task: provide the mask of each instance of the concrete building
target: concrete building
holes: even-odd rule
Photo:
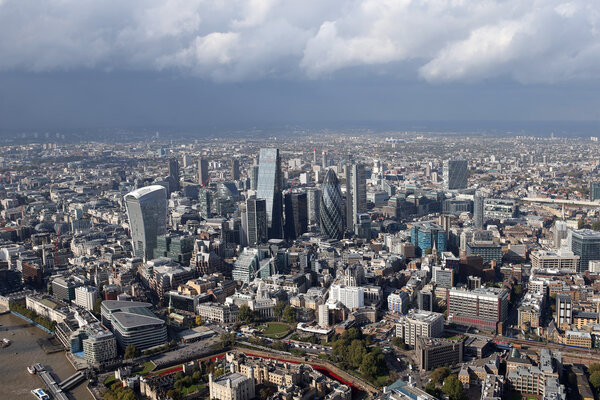
[[[197,305],[197,314],[204,320],[217,322],[224,323],[232,323],[237,321],[238,317],[239,308],[234,304],[205,303]]]
[[[223,375],[217,378],[214,378],[212,373],[209,374],[209,385],[210,399],[227,400],[252,400],[255,396],[255,384],[254,379],[243,374],[234,372]]]
[[[416,353],[418,366],[422,370],[431,370],[443,366],[457,364],[463,362],[463,350],[464,342],[461,340],[455,340],[432,338],[418,337],[416,341],[415,351]]]
[[[96,300],[98,297],[98,292],[96,288],[91,286],[80,286],[75,289],[75,304],[88,310],[93,310]]]
[[[571,295],[567,294],[560,293],[556,295],[556,319],[555,321],[558,327],[562,329],[567,329],[571,326],[572,320],[572,314],[573,308]]]
[[[571,251],[566,249],[560,249],[556,251],[549,251],[541,250],[533,251],[530,255],[532,269],[569,269],[578,270],[579,264],[580,256],[576,255]]]
[[[401,316],[399,322],[396,323],[396,337],[402,338],[406,344],[413,346],[416,345],[417,338],[421,337],[428,338],[436,338],[441,336],[444,328],[444,318],[443,314],[432,312],[420,311],[416,312],[412,310],[405,315]]]
[[[364,289],[361,287],[340,285],[338,284],[334,284],[330,286],[329,302],[332,303],[338,302],[338,301],[351,310],[356,308],[360,308],[364,307]]]
[[[167,340],[167,333],[165,321],[155,316],[150,309],[152,304],[143,302],[111,300],[106,300],[102,302],[101,308],[102,324],[112,330],[121,349],[125,349],[129,345],[135,345],[137,349],[141,350],[164,344]]]
[[[388,304],[388,310],[402,314],[405,314],[408,310],[408,308],[410,301],[408,294],[404,291],[399,291],[389,295],[387,300]]]
[[[476,255],[483,257],[483,261],[489,263],[494,262],[497,264],[501,264],[503,255],[501,245],[492,241],[475,241],[471,242],[467,242],[466,251],[467,256]]]
[[[505,320],[507,316],[508,304],[508,291],[503,288],[480,288],[472,290],[453,289],[447,291],[447,298],[448,318],[449,322],[459,325],[467,326],[493,332],[501,331],[501,325]]]

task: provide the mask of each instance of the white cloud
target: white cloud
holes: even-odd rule
[[[176,70],[219,81],[237,81],[266,78],[317,79],[334,75],[344,69],[355,67],[381,72],[380,66],[390,66],[385,73],[392,73],[397,65],[417,66],[417,72],[421,78],[431,82],[452,81],[474,81],[501,76],[527,83],[600,78],[600,5],[586,0],[353,0],[163,0],[132,0],[124,1],[68,0],[40,2],[32,0],[0,0],[0,70],[23,70],[36,71],[85,69]]]

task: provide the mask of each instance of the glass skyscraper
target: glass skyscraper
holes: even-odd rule
[[[589,269],[589,261],[596,260],[600,260],[600,233],[589,229],[577,230],[569,231],[568,236],[568,241],[570,244],[571,250],[576,255],[580,256],[579,272],[582,273]]]
[[[266,204],[266,200],[251,198],[246,201],[246,217],[247,241],[250,246],[254,246],[266,242],[267,238],[267,227]]]
[[[161,235],[165,235],[167,230],[167,195],[166,190],[163,186],[157,185],[153,185],[138,189],[129,193],[124,197],[132,238],[134,254],[137,257],[142,257],[146,259],[152,259],[154,250],[157,244],[157,237]]]
[[[444,184],[446,188],[450,190],[461,189],[467,188],[468,182],[468,164],[466,160],[446,160],[443,164],[443,172]]]
[[[285,221],[284,230],[286,240],[294,240],[301,236],[303,233],[307,232],[308,221],[307,204],[307,193],[287,193],[284,198],[285,208]]]
[[[266,200],[268,235],[269,239],[276,238],[283,238],[283,213],[282,184],[281,163],[278,149],[268,148],[262,148],[259,154],[259,168],[257,186],[257,198]]]
[[[322,185],[322,194],[320,208],[320,215],[321,229],[322,233],[333,239],[342,239],[344,230],[344,202],[340,188],[339,182],[337,176],[333,170],[329,169],[327,172]]]

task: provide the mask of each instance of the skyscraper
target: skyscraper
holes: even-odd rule
[[[345,167],[345,179],[346,183],[345,204],[345,227],[347,231],[352,232],[354,231],[354,223],[353,206],[352,208],[353,200],[352,196],[351,175],[351,167],[349,161]]]
[[[166,234],[167,228],[167,198],[166,189],[162,186],[154,185],[141,188],[129,193],[124,197],[132,238],[134,254],[137,257],[143,257],[146,259],[151,259],[157,243],[157,236]]]
[[[208,167],[208,162],[207,160],[203,158],[199,158],[197,162],[197,180],[199,185],[202,186],[206,186],[208,183],[209,178]]]
[[[473,211],[473,215],[474,223],[475,227],[479,229],[483,229],[484,225],[484,199],[481,194],[477,192],[474,196]]]
[[[366,183],[365,168],[363,164],[352,164],[350,176],[351,184],[352,210],[353,224],[358,222],[357,218],[358,214],[366,212]]]
[[[590,183],[590,200],[593,201],[600,200],[600,182],[594,182]]]
[[[257,165],[253,165],[250,170],[250,189],[253,190],[257,190],[258,177],[259,171],[259,166]]]
[[[445,188],[449,190],[462,189],[467,188],[468,180],[467,182],[468,174],[468,165],[466,160],[445,160],[443,164],[443,175]]]
[[[589,269],[589,261],[594,260],[600,260],[600,233],[589,229],[583,229],[579,230],[572,230],[568,231],[568,241],[570,244],[571,250],[576,255],[580,256],[579,272],[583,273]]]
[[[295,240],[304,233],[307,232],[308,221],[307,202],[307,193],[287,193],[284,198],[285,212],[285,220],[284,231],[286,240]]]
[[[323,151],[322,154],[322,166],[323,168],[327,168],[329,163],[328,158],[328,156],[327,151]]]
[[[246,202],[246,216],[247,220],[246,224],[248,245],[253,246],[266,242],[268,233],[267,226],[266,201],[265,199],[250,198]]]
[[[268,238],[283,238],[283,202],[281,190],[282,184],[282,178],[280,162],[279,150],[271,148],[262,148],[259,154],[259,167],[257,187],[257,198],[265,199],[266,203],[268,227]]]
[[[169,159],[169,168],[168,172],[171,179],[170,181],[173,182],[174,186],[173,186],[171,191],[179,191],[180,189],[180,177],[179,164],[177,159],[173,158]]]
[[[239,164],[239,160],[237,159],[233,159],[232,162],[232,173],[231,171],[232,179],[235,181],[239,180],[240,178]]]
[[[307,202],[308,224],[311,225],[318,225],[320,222],[320,208],[321,194],[321,190],[317,188],[307,188]]]
[[[338,179],[333,169],[329,169],[323,181],[321,202],[320,207],[320,220],[322,233],[333,239],[342,239],[344,230],[344,204]]]

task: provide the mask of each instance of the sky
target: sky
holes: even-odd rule
[[[103,0],[0,0],[0,130],[99,128],[103,127],[212,129],[277,125],[406,127],[457,121],[474,121],[488,127],[513,121],[589,121],[600,130],[600,3],[586,0],[217,0]]]

